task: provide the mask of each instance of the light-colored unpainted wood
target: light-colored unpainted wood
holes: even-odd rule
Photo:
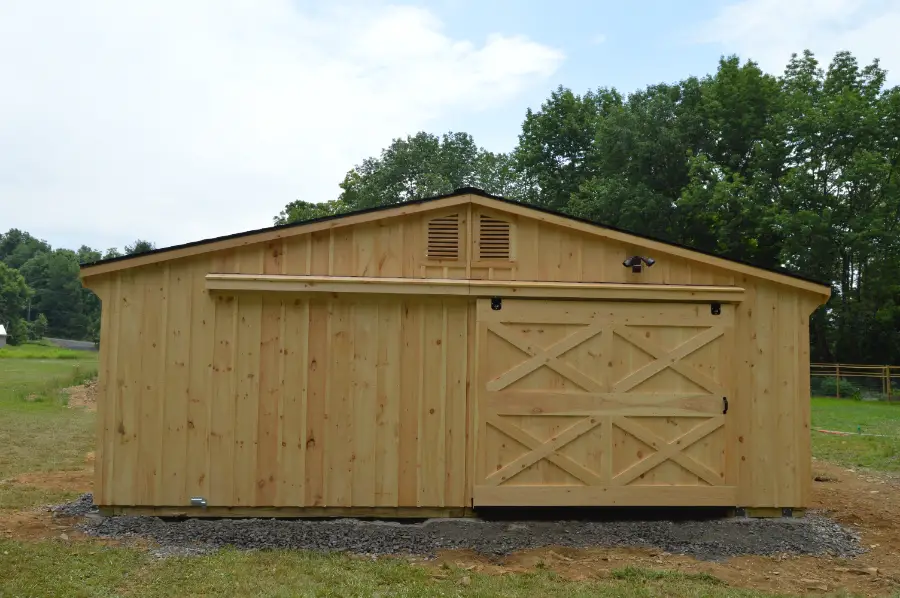
[[[402,365],[400,339],[389,342],[392,337],[396,338],[401,326],[402,305],[397,302],[385,301],[378,304],[377,358],[376,367],[375,442],[372,466],[375,473],[374,502],[376,506],[394,505],[399,504],[400,422],[400,389]]]
[[[306,500],[307,419],[310,390],[309,362],[310,348],[310,301],[286,299],[282,305],[282,353],[280,359],[282,405],[280,418],[281,440],[277,448],[279,455],[279,468],[277,497],[275,502],[277,506],[303,505]]]
[[[684,450],[689,469],[669,458],[622,488],[677,484],[696,493],[717,474],[738,494],[733,504],[751,507],[803,507],[809,500],[808,316],[823,300],[828,289],[686,252],[559,221],[469,198],[439,206],[460,211],[463,261],[449,265],[427,260],[425,227],[431,208],[293,230],[289,235],[236,238],[233,244],[198,246],[125,261],[113,268],[85,269],[84,280],[103,300],[95,499],[102,505],[173,505],[202,495],[211,507],[398,507],[470,506],[478,481],[533,450],[487,426],[484,409],[526,432],[532,445],[563,434],[581,419],[598,416],[600,422],[557,451],[608,482],[654,450],[614,421],[638,421],[644,438],[662,445],[721,414],[719,391],[727,391],[729,411],[724,424]],[[510,222],[511,259],[478,261],[472,220],[486,212]],[[543,457],[501,485],[582,485],[578,476]],[[620,262],[635,253],[655,258],[656,264],[635,275]],[[735,324],[697,337],[722,319],[709,311],[714,301]],[[487,297],[502,297],[503,309],[491,311]],[[515,372],[498,381],[494,366]],[[492,356],[486,366],[478,356],[486,351]],[[534,366],[546,358],[556,367]],[[663,362],[681,355],[673,368]]]
[[[97,290],[102,305],[101,318],[98,383],[96,442],[94,480],[94,494],[98,504],[106,499],[106,493],[112,488],[114,451],[113,446],[116,423],[115,397],[117,393],[116,380],[116,373],[118,353],[116,346],[119,328],[117,320],[120,306],[119,276],[114,276],[104,281]]]
[[[328,399],[328,383],[332,367],[330,358],[331,342],[331,319],[327,302],[316,300],[309,300],[309,323],[307,364],[308,386],[306,409],[307,414],[305,443],[302,449],[305,455],[305,464],[304,485],[305,493],[303,505],[310,506],[324,506],[325,480],[326,423],[325,416]]]
[[[142,318],[141,314],[144,304],[144,286],[141,276],[137,276],[132,272],[124,272],[119,275],[120,281],[120,304],[118,342],[117,392],[114,398],[116,416],[115,439],[112,447],[114,468],[110,488],[104,494],[109,500],[126,504],[141,504],[140,500],[147,501],[153,497],[139,497],[137,490],[137,469],[139,464],[138,443],[139,412],[142,382],[141,361],[144,345],[141,333]],[[156,375],[151,373],[148,377],[152,378]]]
[[[733,303],[742,301],[743,288],[730,286],[634,285],[615,283],[469,281],[443,278],[420,279],[330,276],[260,275],[224,274],[207,274],[207,289],[222,292],[347,293],[490,297],[607,299],[631,299],[637,301],[680,301]]]
[[[213,358],[216,346],[215,331],[216,320],[215,301],[211,298],[202,281],[206,271],[210,270],[210,260],[204,256],[193,260],[183,260],[179,262],[179,270],[182,276],[191,277],[191,298],[189,350],[188,364],[190,377],[187,403],[187,419],[185,423],[186,447],[183,461],[185,470],[185,496],[190,497],[200,496],[205,497],[210,496],[210,420],[213,408],[212,394]],[[182,337],[179,342],[186,341]]]
[[[165,341],[161,346],[164,363],[161,384],[163,395],[161,399],[164,420],[161,443],[161,470],[157,481],[158,493],[157,502],[171,504],[181,504],[188,500],[186,472],[184,461],[187,455],[187,426],[190,401],[191,363],[191,315],[193,280],[190,271],[177,262],[169,262],[167,266]]]
[[[112,506],[100,508],[100,513],[105,516],[136,516],[178,518],[286,518],[297,519],[308,518],[313,519],[326,518],[394,519],[457,518],[477,516],[473,509],[464,507],[274,507],[210,507],[160,506]]]
[[[551,505],[558,506],[698,506],[718,506],[735,504],[737,490],[733,487],[721,486],[697,486],[689,487],[667,486],[654,486],[650,488],[638,486],[594,486],[586,488],[575,486],[490,486],[476,485],[473,494],[476,507],[499,506],[515,506],[530,507]]]
[[[566,502],[545,504],[592,504],[592,500],[611,501],[594,491],[598,488],[641,486],[648,492],[666,488],[666,504],[691,505],[699,487],[727,487],[729,491],[717,494],[723,506],[733,505],[736,487],[726,485],[728,419],[722,410],[732,380],[723,378],[724,364],[733,358],[733,348],[728,342],[734,319],[734,306],[722,305],[717,315],[686,302],[639,306],[628,303],[607,303],[510,300],[499,310],[490,309],[488,299],[479,300],[478,323],[485,342],[479,349],[478,361],[485,374],[478,387],[480,450],[484,450],[482,473],[475,478],[475,505],[517,504],[516,490],[567,487],[565,494],[540,494]],[[493,493],[484,489],[495,486],[510,490],[506,493]],[[685,488],[684,499],[677,499],[673,488]],[[602,434],[618,438],[610,443]],[[490,503],[481,503],[479,496],[486,496]]]

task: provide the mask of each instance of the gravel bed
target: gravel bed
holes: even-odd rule
[[[718,560],[741,555],[801,554],[806,555],[826,554],[847,557],[862,553],[857,535],[821,515],[809,514],[803,518],[753,519],[746,518],[670,521],[594,521],[586,520],[534,521],[495,521],[472,519],[434,519],[415,523],[345,519],[330,520],[210,519],[165,520],[153,517],[88,517],[79,527],[86,534],[99,537],[125,539],[152,539],[166,554],[194,554],[229,546],[241,549],[303,549],[347,552],[370,555],[409,554],[430,556],[444,549],[470,549],[488,555],[504,555],[519,550],[551,546],[579,548],[632,546],[653,548],[707,560]],[[71,503],[55,508],[56,513],[68,516],[91,515],[93,507],[89,494]]]

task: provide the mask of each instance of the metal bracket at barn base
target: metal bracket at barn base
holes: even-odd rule
[[[789,507],[780,508],[743,508],[739,507],[734,510],[735,517],[742,517],[755,518],[764,517],[764,518],[781,516],[782,517],[795,517],[794,509]],[[804,509],[798,509],[796,515],[802,517],[804,513]]]

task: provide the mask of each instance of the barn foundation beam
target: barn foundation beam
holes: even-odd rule
[[[805,517],[805,509],[801,508],[795,508],[785,507],[781,508],[775,507],[740,507],[735,509],[734,515],[738,517],[760,518]]]
[[[160,506],[100,506],[99,511],[102,516],[146,516],[170,518],[336,518],[344,517],[388,519],[418,519],[475,517],[474,509],[463,507],[235,507],[213,506],[206,507]]]

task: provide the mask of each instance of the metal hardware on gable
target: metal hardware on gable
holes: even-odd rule
[[[652,267],[655,263],[655,259],[648,257],[647,258],[636,255],[628,258],[623,262],[623,266],[631,268],[633,273],[642,273],[642,265],[646,264],[647,267]]]
[[[207,502],[205,498],[201,497],[191,497],[190,502],[191,506],[196,507],[207,508]]]
[[[722,397],[723,403],[723,415],[727,414],[729,406],[727,397]]]
[[[711,303],[711,314],[717,316],[721,314],[721,304],[717,302],[713,302],[715,303]]]
[[[491,299],[491,309],[497,311],[502,309],[502,298],[498,297],[494,297],[492,298]]]

